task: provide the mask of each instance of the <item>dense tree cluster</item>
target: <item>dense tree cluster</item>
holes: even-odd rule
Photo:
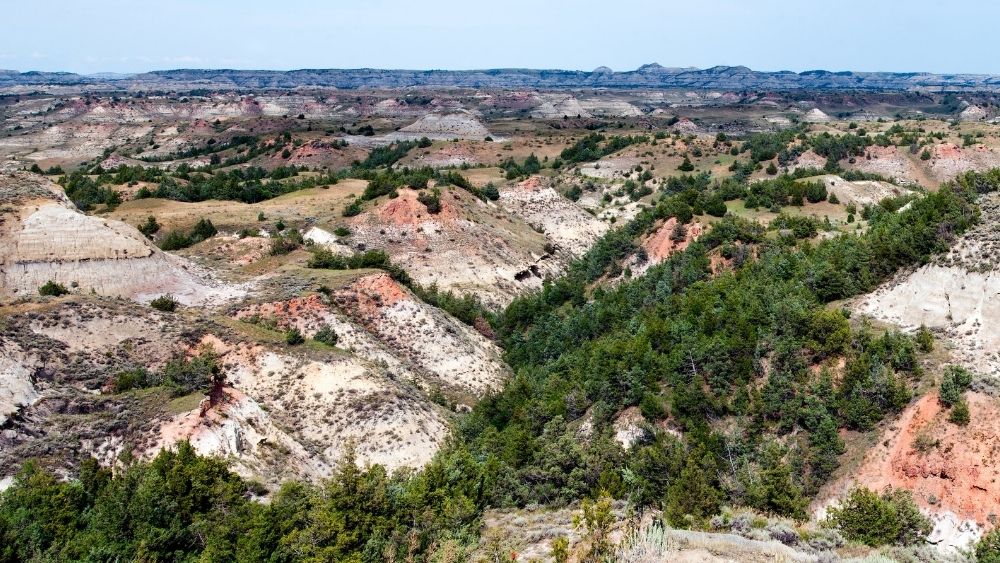
[[[369,170],[381,167],[390,167],[407,155],[414,148],[425,148],[430,147],[432,143],[426,136],[420,139],[412,141],[400,141],[384,146],[374,148],[369,154],[364,161],[355,162],[354,167],[358,169]]]
[[[591,162],[636,144],[646,143],[650,141],[649,136],[639,135],[614,136],[608,137],[600,133],[591,133],[561,152],[560,159],[569,163]]]
[[[91,459],[82,462],[78,479],[67,482],[29,462],[19,474],[12,487],[0,495],[0,561],[112,560],[127,561],[402,561],[441,547],[442,542],[468,543],[475,537],[477,517],[485,505],[484,491],[496,480],[496,466],[478,462],[460,449],[439,456],[418,474],[400,472],[390,477],[381,466],[360,471],[349,454],[338,472],[322,486],[288,482],[267,505],[250,499],[264,491],[227,470],[224,461],[198,456],[190,445],[182,442],[175,452],[164,451],[150,462],[131,462],[113,475]]]
[[[188,231],[176,230],[169,232],[160,243],[160,248],[167,251],[183,249],[208,239],[215,235],[218,231],[210,220],[202,218]]]

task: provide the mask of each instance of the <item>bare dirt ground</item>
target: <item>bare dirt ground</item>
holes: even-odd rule
[[[1000,320],[1000,277],[996,270],[1000,246],[997,234],[997,221],[1000,216],[1000,198],[993,194],[981,198],[982,222],[958,240],[949,253],[932,263],[910,272],[901,273],[874,293],[858,301],[858,310],[874,317],[911,329],[924,325],[949,337],[956,347],[952,352],[956,360],[979,373],[995,378],[1000,377],[1000,333],[995,328]]]
[[[500,204],[506,209],[519,216],[541,232],[559,248],[564,250],[575,256],[581,256],[598,237],[608,230],[607,225],[584,211],[578,206],[557,193],[553,188],[547,187],[544,179],[536,176],[501,190]]]
[[[387,137],[391,140],[410,140],[425,137],[438,140],[467,139],[482,140],[490,136],[490,132],[472,112],[460,110],[437,113],[432,113],[425,115],[415,122],[402,128]]]
[[[84,215],[65,199],[60,188],[37,176],[17,173],[0,179],[8,186],[35,184],[35,188],[21,188],[24,194],[30,189],[48,189],[49,196],[27,201],[13,197],[3,200],[20,206],[6,208],[0,228],[0,296],[11,298],[34,295],[42,285],[51,280],[77,291],[124,297],[147,301],[164,294],[173,294],[182,302],[189,304],[230,299],[241,294],[241,289],[211,280],[208,274],[182,259],[162,252],[131,226],[117,221]]]
[[[864,180],[856,181],[848,181],[836,175],[826,175],[806,179],[806,181],[821,181],[826,185],[828,193],[834,193],[842,204],[854,203],[860,208],[866,205],[874,205],[886,198],[902,196],[911,193],[911,190],[886,182]]]

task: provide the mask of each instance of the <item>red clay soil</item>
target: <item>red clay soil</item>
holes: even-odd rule
[[[668,258],[674,253],[682,251],[702,234],[704,228],[698,223],[693,223],[687,226],[687,231],[685,239],[681,241],[675,241],[671,239],[671,235],[677,223],[676,218],[670,218],[658,229],[643,242],[642,246],[646,250],[649,260],[654,263],[658,263]]]
[[[538,102],[538,98],[537,94],[531,91],[516,91],[512,92],[502,92],[491,95],[484,100],[484,105],[507,109],[528,109],[534,107]]]
[[[369,322],[377,316],[381,308],[390,306],[398,302],[411,299],[407,291],[387,274],[379,273],[360,278],[344,288],[335,292],[334,298],[344,311],[363,322]]]
[[[950,143],[944,143],[942,144],[934,145],[932,153],[933,157],[937,158],[952,159],[963,157],[965,151],[957,145]]]
[[[884,147],[875,145],[869,147],[866,150],[866,156],[869,156],[873,159],[881,159],[885,158],[892,159],[901,158],[896,146],[892,146]]]
[[[870,451],[856,476],[857,482],[875,490],[889,486],[910,489],[920,505],[935,511],[950,510],[963,519],[972,519],[990,528],[990,516],[1000,514],[1000,407],[995,399],[982,394],[967,392],[966,396],[972,416],[969,426],[961,427],[947,421],[949,411],[940,405],[936,393],[928,394],[907,409],[893,427],[888,430],[879,445]],[[918,436],[925,442],[934,443],[922,452],[915,447]]]
[[[326,312],[329,308],[320,295],[312,295],[307,297],[295,298],[284,301],[252,305],[237,312],[234,317],[244,320],[258,314],[262,318],[273,318],[279,327],[283,329],[293,326],[298,326],[297,319],[313,318]]]
[[[543,185],[542,178],[538,176],[532,176],[527,179],[518,183],[517,186],[520,189],[527,191],[537,191],[541,190],[544,186]]]
[[[244,400],[246,396],[237,389],[229,387],[219,387],[207,397],[201,401],[197,414],[193,411],[163,425],[160,429],[160,438],[162,444],[173,444],[182,440],[190,440],[200,433],[203,426],[208,427],[215,423],[219,423],[227,418],[226,412],[229,406]]]
[[[443,193],[441,199],[441,211],[436,214],[430,214],[425,205],[417,200],[419,192],[408,188],[398,190],[399,196],[389,200],[370,212],[360,215],[353,220],[355,224],[367,222],[371,219],[373,213],[377,223],[401,226],[416,226],[426,221],[431,220],[444,223],[456,220],[458,216],[457,210],[449,202]]]
[[[345,166],[349,165],[352,161],[364,158],[366,151],[357,147],[335,147],[329,142],[321,140],[314,140],[291,150],[291,155],[287,160],[276,158],[271,159],[273,164],[290,164],[314,166],[326,165]]]

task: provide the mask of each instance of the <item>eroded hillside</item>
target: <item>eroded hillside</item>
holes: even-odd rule
[[[29,458],[73,483],[90,455],[120,476],[191,452],[224,460],[250,496],[297,514],[280,540],[316,557],[494,556],[502,549],[551,558],[564,538],[569,560],[586,560],[609,537],[619,558],[824,561],[874,555],[922,560],[954,555],[994,528],[995,483],[996,309],[996,176],[972,173],[1000,164],[993,100],[989,94],[791,93],[656,90],[394,89],[231,92],[224,88],[183,95],[22,94],[1,99],[0,237],[0,481],[8,487]],[[335,556],[295,542],[371,500],[378,517]],[[902,519],[897,536],[869,539],[837,507],[850,506],[858,485],[876,491],[874,503]],[[603,531],[571,518],[613,495]],[[314,503],[356,490],[365,501]],[[955,384],[956,365],[968,368],[970,382]],[[904,493],[879,497],[885,485]]]

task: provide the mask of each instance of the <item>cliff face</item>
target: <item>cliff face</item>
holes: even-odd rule
[[[224,300],[242,293],[237,288],[227,288],[196,275],[194,265],[181,258],[162,252],[129,224],[82,214],[68,200],[59,188],[43,177],[24,172],[0,173],[0,204],[5,204],[0,216],[0,300],[36,295],[39,287],[51,280],[78,291],[148,301],[168,292],[185,304],[199,304],[214,300]]]
[[[796,73],[788,71],[762,72],[743,67],[718,66],[707,69],[663,67],[657,64],[650,64],[633,71],[611,72],[604,68],[591,71],[521,69],[448,70],[320,69],[307,69],[290,71],[189,69],[160,71],[124,76],[77,75],[70,73],[57,73],[0,71],[0,89],[33,86],[147,90],[168,88],[178,90],[206,88],[289,89],[304,87],[316,87],[349,89],[368,88],[439,87],[486,88],[682,88],[736,90],[749,89],[784,90],[808,89],[819,90],[957,90],[1000,91],[1000,77],[991,75],[869,72],[834,72],[819,70]]]

